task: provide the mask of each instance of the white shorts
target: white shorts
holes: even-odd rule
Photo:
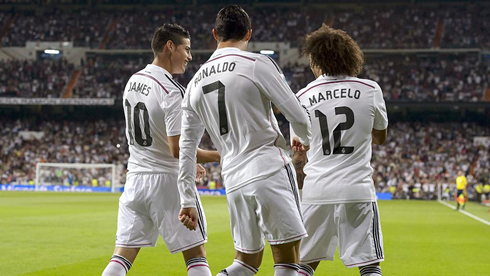
[[[181,209],[180,198],[177,187],[177,174],[153,174],[137,173],[135,174],[128,174],[125,189],[119,200],[118,224],[116,238],[116,247],[126,247],[130,248],[149,247],[154,247],[157,241],[158,235],[161,235],[171,253],[177,253],[201,245],[207,241],[206,224],[205,218],[199,197],[196,198],[197,205],[197,209],[199,213],[198,228],[196,231],[189,231],[178,219],[178,215]]]
[[[301,239],[307,235],[302,221],[300,205],[295,173],[288,164],[275,174],[265,179],[254,182],[227,194],[227,199],[231,220],[231,226],[235,249],[238,251],[249,254],[257,253],[263,250],[266,238],[271,245],[288,243]]]
[[[302,204],[305,226],[309,236],[303,240],[300,246],[300,255],[301,263],[310,263],[322,260],[333,260],[338,245],[340,258],[346,267],[357,267],[379,262],[384,261],[383,246],[383,241],[379,219],[377,202],[364,202],[362,203],[329,204],[323,205],[318,205]]]

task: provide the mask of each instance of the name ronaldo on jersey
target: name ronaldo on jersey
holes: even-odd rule
[[[233,72],[236,66],[235,62],[228,63],[230,62],[225,62],[223,63],[218,63],[217,65],[213,65],[210,67],[203,67],[206,65],[203,65],[202,69],[197,74],[197,75],[194,80],[195,87],[197,87],[198,83],[203,79],[209,76],[219,73],[228,72]]]

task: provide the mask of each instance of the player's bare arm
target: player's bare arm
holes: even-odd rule
[[[197,149],[197,162],[200,163],[216,162],[220,163],[220,156],[218,152],[216,151]],[[177,136],[169,136],[168,139],[169,147],[174,158],[179,158],[180,149],[179,145],[180,135],[175,135]]]
[[[307,162],[306,153],[305,151],[293,151],[292,160],[293,166],[295,167],[297,178],[298,188],[301,189],[303,188],[304,180],[306,176],[306,175],[303,170],[306,163]]]
[[[374,129],[372,131],[372,142],[373,144],[382,145],[386,139],[387,137],[387,129],[382,130],[378,130]]]
[[[295,168],[297,177],[298,187],[300,189],[304,188],[303,187],[305,176],[306,176],[303,169],[307,161],[306,151],[309,149],[309,146],[305,146],[300,143],[298,138],[295,135],[292,140],[292,150],[293,148],[292,161],[293,165]]]

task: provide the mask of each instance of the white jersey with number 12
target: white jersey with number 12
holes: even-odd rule
[[[307,153],[308,161],[304,169],[306,176],[303,189],[303,203],[314,204],[325,204],[376,201],[376,196],[372,176],[373,168],[369,165],[372,153],[372,138],[371,134],[373,129],[382,130],[386,129],[388,125],[387,113],[381,89],[377,83],[373,81],[354,77],[333,77],[322,75],[296,94],[302,104],[307,107],[311,115],[312,123],[312,137],[310,149]]]

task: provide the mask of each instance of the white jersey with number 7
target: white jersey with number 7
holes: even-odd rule
[[[271,108],[271,101],[284,114],[304,143],[309,143],[311,125],[307,113],[289,87],[280,69],[272,59],[263,55],[242,51],[237,48],[225,48],[216,50],[208,61],[204,63],[193,78],[188,84],[182,107],[183,113],[182,125],[180,170],[179,177],[179,188],[184,196],[182,202],[192,203],[193,190],[189,188],[193,186],[193,163],[195,163],[195,149],[205,127],[221,156],[222,174],[227,192],[233,191],[248,184],[271,176],[290,162],[285,142]]]

